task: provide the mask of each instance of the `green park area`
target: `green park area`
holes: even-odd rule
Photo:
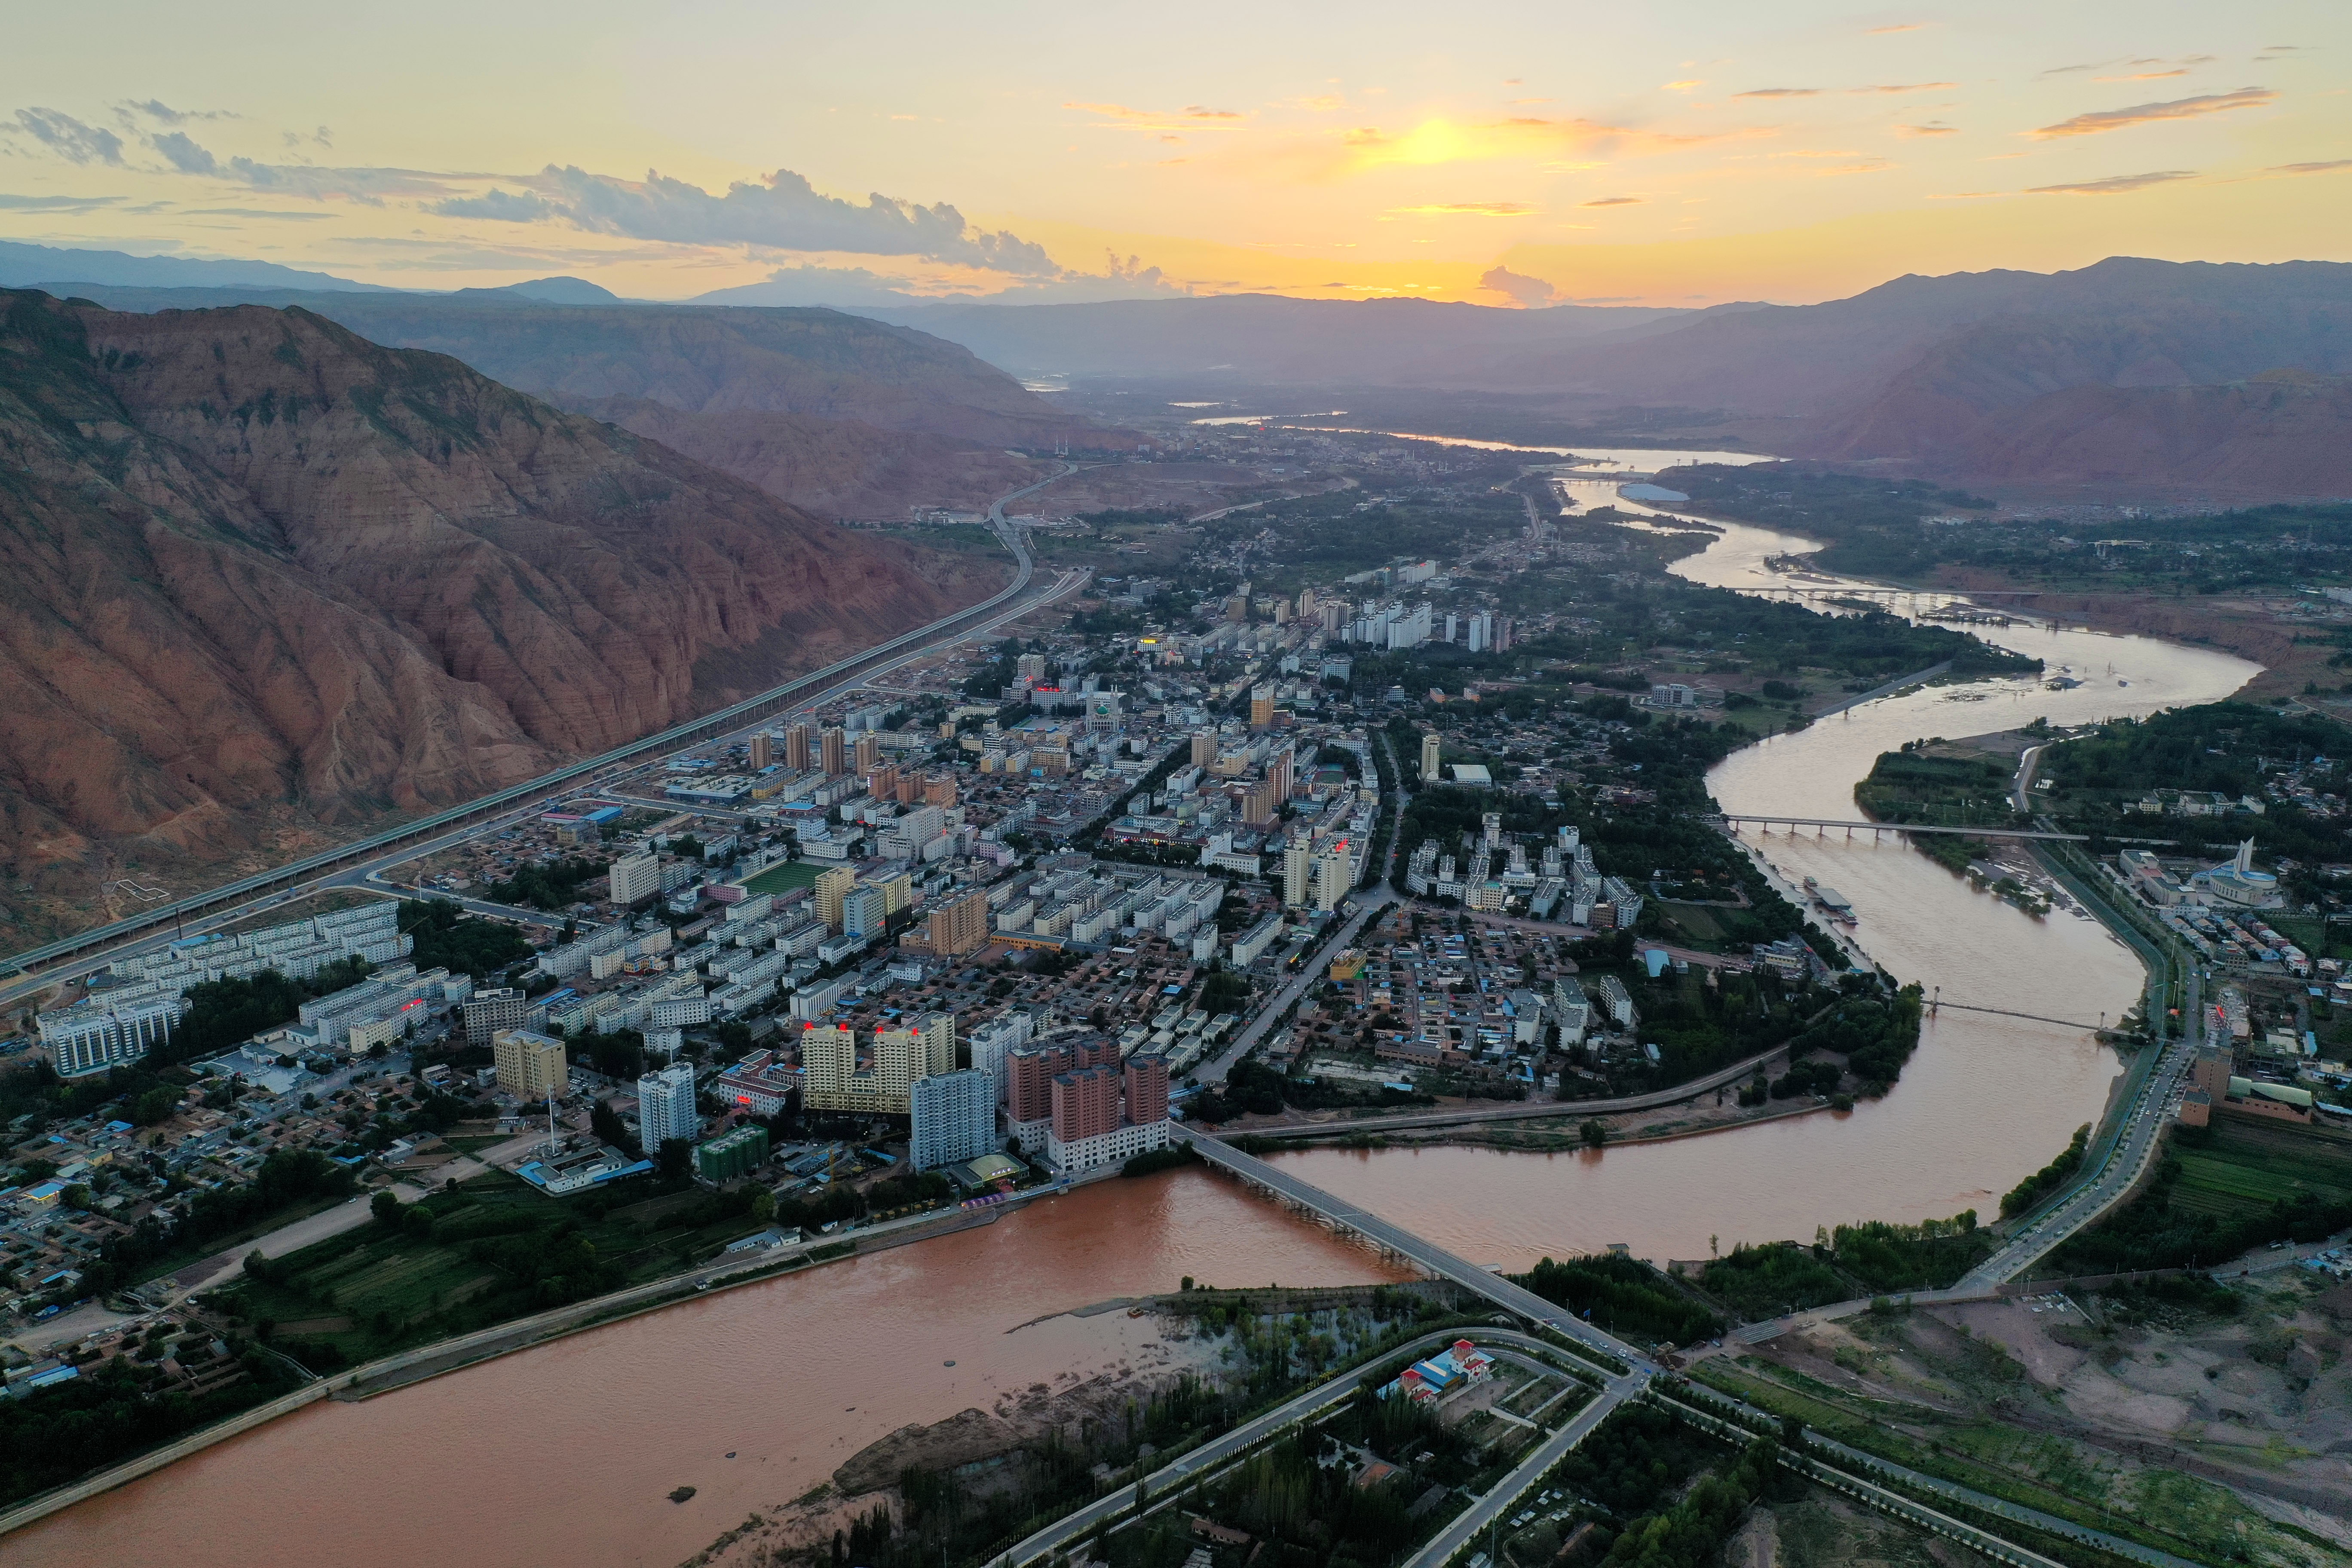
[[[2140,1195],[2057,1250],[2041,1269],[2049,1276],[2129,1269],[2213,1267],[2275,1241],[2314,1242],[2352,1224],[2352,1133],[2223,1113],[2207,1128],[2173,1128],[2156,1177]]]
[[[769,868],[746,879],[743,884],[749,893],[755,895],[765,894],[782,895],[798,889],[812,887],[824,868],[815,863],[803,860],[784,862]]]
[[[649,1182],[633,1183],[621,1205],[607,1207],[604,1194],[551,1200],[508,1172],[493,1171],[406,1206],[378,1200],[375,1221],[278,1258],[247,1262],[246,1279],[224,1295],[223,1305],[261,1337],[315,1371],[330,1370],[665,1276],[704,1260],[756,1226],[744,1194],[708,1194],[692,1189],[645,1197]]]
[[[2181,1209],[2226,1216],[2265,1208],[2304,1189],[2331,1205],[2352,1201],[2352,1136],[2326,1129],[2222,1115],[2200,1135],[2185,1129],[2171,1152],[2181,1167],[2173,1199]]]

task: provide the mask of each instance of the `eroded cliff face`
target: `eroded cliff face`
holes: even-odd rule
[[[253,307],[131,316],[20,293],[0,293],[0,947],[106,918],[100,883],[128,873],[184,891],[257,862],[401,813],[456,802],[662,726],[939,615],[992,584],[929,582],[913,556],[843,531],[651,441],[551,408],[437,354],[380,348],[319,317]]]

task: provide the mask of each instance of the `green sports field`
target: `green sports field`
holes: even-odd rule
[[[781,894],[795,889],[813,886],[822,868],[809,861],[793,861],[772,866],[746,879],[743,885],[751,894]]]

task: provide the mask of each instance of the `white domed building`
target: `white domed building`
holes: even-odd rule
[[[2285,901],[2274,875],[2252,869],[2253,838],[2242,841],[2236,857],[2230,863],[2195,873],[2189,881],[2191,893],[2203,893],[2213,904],[2245,909],[2266,910],[2284,907]]]

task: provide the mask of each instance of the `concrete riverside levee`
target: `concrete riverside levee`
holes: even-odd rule
[[[1646,1384],[1645,1374],[1636,1373],[1606,1380],[1601,1369],[1580,1363],[1559,1345],[1537,1337],[1498,1329],[1462,1327],[1435,1331],[1391,1349],[1180,1457],[1143,1479],[1144,1503],[1141,1513],[1155,1511],[1154,1500],[1163,1503],[1175,1492],[1262,1443],[1347,1402],[1361,1384],[1368,1368],[1403,1355],[1415,1355],[1462,1339],[1504,1343],[1552,1358],[1547,1366],[1581,1381],[1601,1382],[1601,1397],[1580,1412],[1562,1432],[1575,1432],[1564,1444],[1557,1435],[1542,1446],[1545,1451],[1557,1445],[1561,1455],[1634,1390]],[[1031,1535],[992,1561],[1015,1568],[1042,1558],[1136,1509],[1134,1488],[1123,1486]],[[1542,1465],[1545,1470],[1557,1461],[1556,1455]]]

